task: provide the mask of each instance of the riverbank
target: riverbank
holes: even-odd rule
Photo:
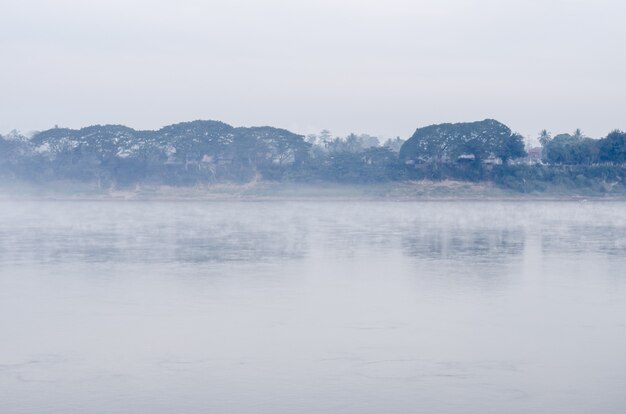
[[[137,185],[131,188],[117,189],[103,189],[93,185],[82,183],[57,182],[49,183],[44,186],[20,183],[0,186],[0,199],[102,200],[144,200],[148,201],[169,200],[231,201],[294,200],[343,200],[347,201],[366,200],[410,201],[481,200],[584,200],[588,199],[607,200],[626,200],[626,192],[621,187],[610,191],[600,191],[588,188],[571,188],[552,186],[541,192],[523,193],[500,187],[489,182],[443,181],[428,181],[424,180],[362,185],[354,185],[330,183],[311,184],[307,183],[282,183],[263,181],[258,181],[242,184],[226,183],[180,187],[157,185]]]

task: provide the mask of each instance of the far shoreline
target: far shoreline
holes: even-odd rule
[[[0,189],[0,201],[127,201],[172,202],[194,201],[201,202],[313,202],[365,202],[369,201],[410,202],[514,202],[527,201],[531,202],[592,201],[626,201],[626,192],[604,192],[583,188],[570,188],[554,187],[542,192],[524,193],[502,188],[488,182],[447,181],[410,181],[369,184],[307,183],[284,183],[265,181],[256,181],[248,183],[221,183],[190,186],[139,185],[128,188],[118,188],[102,189],[92,184],[63,182],[54,182],[43,185],[23,184],[3,185]]]

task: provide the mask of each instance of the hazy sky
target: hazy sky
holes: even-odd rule
[[[98,123],[120,123],[136,128],[154,129],[170,123],[196,119],[216,119],[238,126],[273,125],[304,134],[326,128],[337,134],[365,132],[382,136],[410,136],[416,127],[435,123],[496,118],[522,134],[534,136],[542,127],[557,133],[580,128],[590,136],[602,136],[614,128],[626,129],[626,3],[622,0],[288,0],[53,0],[0,0],[0,133],[16,128],[25,131],[49,128],[56,124],[75,128]]]

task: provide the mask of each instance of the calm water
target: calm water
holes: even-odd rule
[[[0,413],[438,413],[626,413],[626,203],[574,202],[495,203],[293,202],[232,203],[180,202],[0,202]]]

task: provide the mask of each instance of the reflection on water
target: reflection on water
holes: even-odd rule
[[[511,412],[625,413],[626,359],[626,203],[482,202],[262,202],[254,203],[154,202],[41,202],[0,202],[0,413],[53,413],[290,412],[377,413],[438,412],[456,413]]]
[[[403,244],[408,255],[432,259],[450,259],[462,261],[470,258],[496,261],[505,258],[510,259],[523,254],[525,236],[523,230],[517,229],[481,228],[472,229],[458,228],[449,229],[433,228],[422,228],[404,237]]]
[[[102,206],[83,202],[73,206],[71,212],[66,212],[67,205],[60,203],[46,203],[48,208],[42,212],[31,207],[29,215],[15,214],[0,232],[0,252],[5,262],[110,262],[198,262],[292,258],[301,257],[305,251],[305,229],[297,223],[284,221],[278,217],[267,217],[253,210],[244,213],[254,213],[253,217],[242,216],[230,210],[232,206],[215,204],[215,210],[195,205],[143,205],[135,203],[124,205],[104,202]]]
[[[481,257],[489,261],[523,254],[526,231],[534,231],[541,239],[543,254],[592,252],[619,255],[626,251],[626,224],[619,211],[623,205],[616,203],[601,204],[600,212],[583,208],[596,204],[543,203],[532,205],[510,203],[496,206],[495,211],[484,211],[485,204],[478,203],[458,209],[456,203],[400,203],[376,204],[366,207],[338,205],[330,203],[244,203],[179,203],[77,203],[47,202],[42,205],[35,203],[24,206],[4,202],[3,210],[5,217],[0,234],[0,253],[3,262],[147,262],[207,262],[211,261],[289,259],[303,258],[312,248],[309,244],[314,237],[319,244],[312,249],[322,248],[341,254],[349,254],[366,249],[399,249],[409,256],[437,259],[452,259],[461,260],[465,257]],[[602,215],[602,211],[616,214]]]
[[[558,229],[550,229],[542,235],[542,247],[544,252],[548,254],[552,253],[581,254],[593,252],[614,255],[626,255],[626,226],[622,223],[617,223],[613,225],[601,224],[590,224],[584,225],[580,223],[575,224],[559,226]]]

